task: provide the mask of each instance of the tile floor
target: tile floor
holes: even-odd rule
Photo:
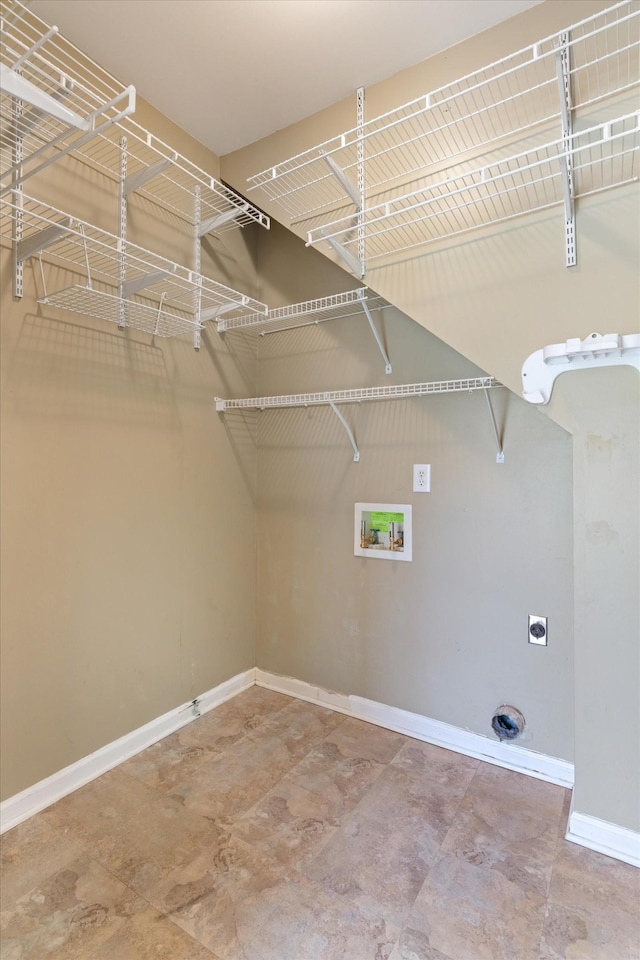
[[[570,794],[561,788],[497,768],[255,686],[4,835],[2,842],[2,960],[373,960],[597,960],[636,960],[640,955],[640,871],[563,840]]]

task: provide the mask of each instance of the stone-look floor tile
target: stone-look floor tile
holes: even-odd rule
[[[147,908],[147,904],[130,889],[94,861],[85,858],[69,863],[16,902],[13,910],[2,914],[2,960],[84,960],[129,922],[136,913]]]
[[[640,916],[633,917],[619,913],[614,906],[604,904],[596,911],[571,909],[560,904],[550,903],[547,912],[540,951],[540,960],[637,960],[640,956]],[[640,912],[639,906],[635,913]]]
[[[266,919],[256,937],[246,948],[246,960],[388,960],[399,933],[399,929],[371,911],[343,897],[328,894],[313,882],[304,881],[273,889],[268,896],[275,909]]]
[[[45,821],[86,844],[93,858],[142,896],[148,897],[163,876],[175,867],[192,861],[203,849],[218,850],[221,832],[216,825],[186,809],[179,803],[115,769],[53,805],[41,814]]]
[[[535,817],[528,812],[497,802],[486,795],[467,795],[462,801],[441,848],[477,866],[485,867],[499,872],[507,879],[547,898],[552,867],[557,845],[557,827],[553,822]]]
[[[325,845],[338,829],[339,820],[331,796],[325,797],[307,790],[292,779],[286,777],[230,828],[233,834],[285,865],[298,866],[321,847]]]
[[[382,763],[389,763],[407,741],[407,737],[355,718],[348,717],[326,739],[327,743],[335,745],[342,757],[367,759]]]
[[[225,829],[259,800],[297,763],[297,757],[281,739],[275,737],[255,740],[247,738],[238,743],[236,747],[218,756],[202,756],[189,764],[189,777],[173,785],[167,794],[184,804],[186,808],[217,823]]]
[[[179,734],[175,734],[146,749],[147,750],[122,764],[119,769],[123,772],[164,793],[169,792],[190,779],[192,769],[197,767],[201,761],[209,762],[220,754],[207,746],[195,743],[189,743]]]
[[[375,822],[359,815],[356,811],[347,817],[341,826],[327,844],[300,868],[304,875],[315,881],[329,893],[342,895],[384,917],[393,924],[400,926],[422,887],[427,873],[437,854],[438,845],[418,833],[412,838],[390,828],[389,821]]]
[[[562,787],[535,778],[486,763],[480,763],[469,787],[469,796],[485,796],[505,809],[520,810],[523,814],[527,813],[538,819],[546,819],[557,828],[561,819],[567,790]]]
[[[345,722],[344,716],[326,708],[300,701],[294,701],[249,733],[250,737],[255,740],[278,738],[285,744],[293,757],[300,760],[316,745],[331,734],[339,726]]]
[[[461,958],[452,958],[430,946],[428,942],[428,935],[419,931],[405,927],[402,932],[400,940],[394,948],[388,960],[461,960]],[[471,956],[464,960],[472,960]]]
[[[246,735],[249,730],[243,717],[225,718],[214,716],[215,710],[209,715],[199,718],[175,733],[165,738],[122,764],[119,769],[153,787],[165,791],[189,776],[190,766],[201,758],[218,756],[235,747]]]
[[[409,953],[409,942],[422,942],[445,956],[462,960],[537,960],[545,912],[545,899],[510,882],[496,872],[477,867],[446,854],[432,867],[408,917],[399,941],[400,956]]]
[[[339,817],[348,812],[356,806],[386,768],[385,765],[370,759],[345,757],[337,745],[326,740],[315,748],[299,763],[291,771],[288,777],[310,792],[318,794],[329,803],[335,817]]]
[[[440,846],[452,822],[465,791],[464,781],[456,788],[444,786],[427,778],[408,773],[393,764],[383,770],[376,782],[366,794],[357,807],[358,813],[378,822],[388,822],[391,816],[394,829],[410,837],[419,836],[433,848]]]
[[[546,947],[552,957],[558,956],[577,957],[582,949],[585,957],[610,957],[616,960],[640,958],[640,871],[634,867],[561,839],[554,864],[549,892],[549,916],[545,932]]]
[[[0,840],[0,899],[3,909],[12,909],[19,898],[60,870],[62,866],[80,857],[85,852],[85,845],[44,821],[42,817],[36,815],[5,833]]]
[[[230,836],[223,843],[219,851],[213,856],[205,852],[190,864],[170,871],[157,889],[153,898],[154,906],[165,914],[184,931],[224,960],[246,960],[248,944],[258,936],[263,925],[275,910],[282,890],[298,877],[238,838]]]
[[[200,718],[205,721],[209,718],[216,718],[228,720],[232,718],[239,718],[244,721],[246,729],[253,729],[265,720],[275,715],[279,711],[293,702],[294,698],[256,685],[233,697]]]
[[[409,740],[392,760],[392,765],[401,769],[407,774],[426,778],[458,790],[467,788],[479,766],[480,761],[425,742]]]
[[[93,953],[83,955],[82,960],[162,960],[220,960],[218,956],[202,945],[198,943],[173,922],[152,909],[148,910],[132,918],[123,928]]]

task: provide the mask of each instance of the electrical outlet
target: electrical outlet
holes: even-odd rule
[[[430,492],[430,481],[431,469],[430,464],[414,464],[413,469],[413,492]]]
[[[548,641],[547,618],[541,616],[529,615],[528,620],[528,642],[537,645],[547,646]]]

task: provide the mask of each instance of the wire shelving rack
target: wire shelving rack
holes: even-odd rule
[[[232,409],[255,409],[262,410],[274,408],[301,407],[327,405],[331,403],[353,403],[419,397],[436,394],[456,392],[470,392],[501,387],[501,383],[491,377],[464,379],[361,388],[254,398],[232,399],[216,398],[216,409],[220,412]]]
[[[391,304],[365,286],[341,293],[271,309],[265,314],[254,313],[239,317],[223,318],[217,321],[218,331],[222,333],[230,329],[255,331],[261,336],[312,325],[316,325],[331,320],[344,319],[359,315],[365,316],[385,364],[385,373],[392,373],[392,367],[384,343],[373,319],[372,312],[388,308]]]
[[[233,410],[261,410],[316,406],[329,406],[345,430],[353,450],[353,460],[357,463],[360,459],[360,453],[353,431],[339,408],[338,404],[413,398],[439,394],[484,391],[498,448],[496,459],[497,463],[504,463],[504,453],[502,447],[502,439],[498,430],[490,397],[489,390],[503,386],[500,382],[491,377],[463,379],[383,386],[253,398],[231,399],[215,398],[216,410],[221,413]]]
[[[50,27],[18,0],[0,0],[0,14],[2,38],[0,45],[0,189],[3,194],[64,155],[81,149],[116,123],[125,119],[135,108],[135,88],[121,84],[60,35],[56,27]]]
[[[130,117],[126,117],[96,140],[86,143],[79,152],[85,160],[94,165],[115,182],[123,183],[126,196],[137,193],[173,212],[198,228],[199,237],[210,232],[220,233],[238,226],[245,227],[253,222],[269,230],[270,217],[235,191],[207,173],[143,127]],[[126,164],[126,174],[122,174]]]
[[[145,332],[160,337],[171,337],[191,333],[198,346],[200,333],[207,322],[223,314],[244,313],[249,309],[266,312],[266,305],[227,286],[200,275],[153,252],[149,251],[21,193],[16,199],[0,201],[2,237],[12,238],[14,224],[18,219],[22,226],[22,238],[14,243],[14,258],[21,264],[34,257],[39,259],[44,292],[38,302]],[[49,292],[46,278],[52,267],[79,279],[70,285]]]
[[[589,192],[589,176],[617,186],[620,174],[627,180],[624,164],[605,174],[594,173],[600,162],[594,145],[584,150],[584,136],[577,143],[581,155],[574,160],[574,116],[614,98],[624,99],[640,80],[640,0],[622,0],[614,5],[460,79],[364,123],[249,178],[249,190],[259,189],[288,213],[292,226],[306,233],[309,244],[328,243],[356,276],[363,277],[367,261],[467,229],[513,216],[512,187],[498,187],[503,173],[517,176],[522,156],[529,156],[528,164],[544,163],[546,151],[559,153],[566,226],[567,266],[576,263],[573,199]],[[433,230],[433,199],[474,184],[477,172],[494,177],[495,190],[485,190],[487,210],[497,200],[495,214],[460,218],[457,201],[440,200],[439,226]],[[388,202],[398,212],[405,198],[415,207],[424,188],[431,210],[409,218],[412,225],[407,238],[398,222],[389,223],[384,244],[379,220]],[[526,201],[516,203],[516,212],[538,209],[538,200],[531,189]],[[549,188],[538,192],[542,206],[551,202]],[[343,246],[347,233],[358,234],[357,253],[353,239]],[[610,157],[606,146],[601,153],[607,163]],[[427,195],[431,185],[436,188],[433,196]]]
[[[12,189],[59,158],[71,152],[89,161],[116,182],[122,182],[125,196],[137,191],[197,226],[201,235],[255,223],[268,229],[271,221],[261,210],[137,123],[131,116],[135,109],[135,89],[122,84],[27,8],[21,0],[0,0],[3,39],[0,58],[2,69],[2,136],[0,142],[2,157],[2,193]]]
[[[412,192],[393,197],[366,209],[357,221],[364,226],[368,262],[399,252],[465,233],[474,229],[512,219],[527,213],[565,203],[564,178],[565,164],[571,158],[574,184],[571,198],[582,197],[638,179],[638,150],[640,146],[640,112],[635,112],[573,135],[569,150],[561,139],[478,168],[429,183]],[[356,259],[358,242],[356,216],[352,214],[324,226],[316,227],[307,232],[307,245],[335,241]]]

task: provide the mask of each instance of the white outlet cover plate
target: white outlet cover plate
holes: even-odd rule
[[[430,464],[413,464],[413,492],[430,492],[431,468]]]

